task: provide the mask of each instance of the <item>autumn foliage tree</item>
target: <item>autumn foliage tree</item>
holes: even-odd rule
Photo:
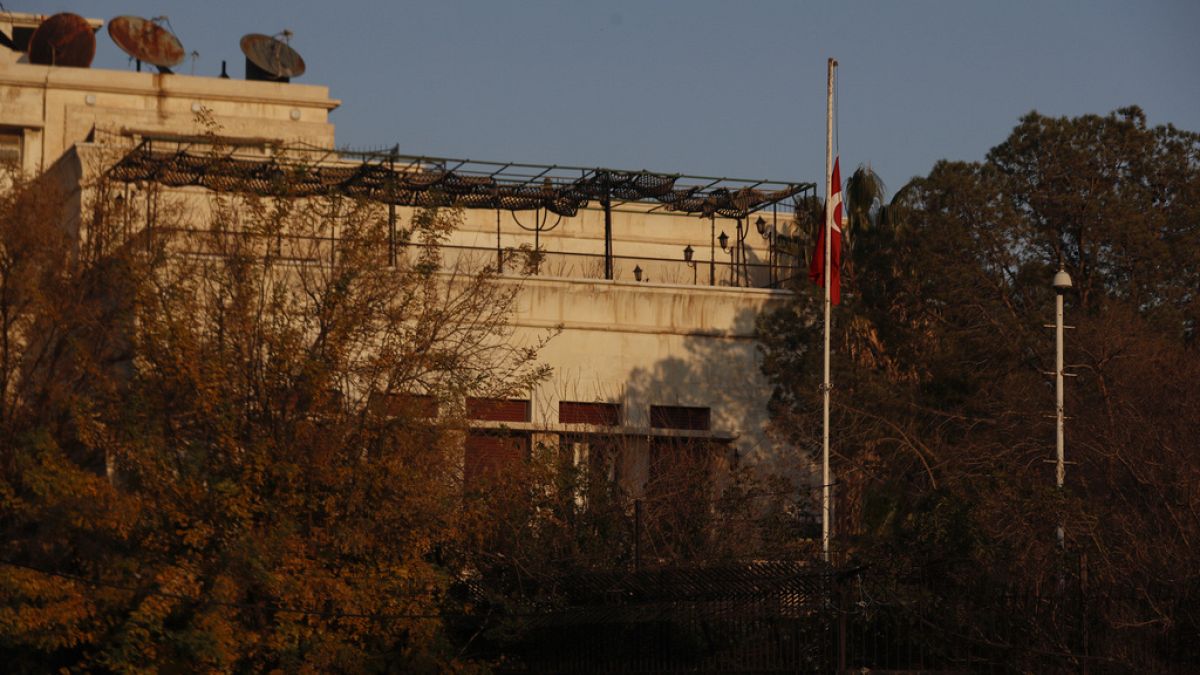
[[[440,244],[459,220],[456,211],[418,211],[402,228],[403,249],[392,259],[386,211],[381,205],[333,194],[303,197],[173,193],[150,186],[138,195],[159,203],[152,228],[106,180],[88,186],[79,237],[61,224],[71,222],[51,180],[16,180],[0,199],[0,448],[0,549],[0,651],[10,671],[83,670],[448,670],[470,668],[443,628],[464,525],[461,497],[461,401],[465,395],[503,396],[526,390],[546,374],[535,360],[538,345],[513,343],[507,325],[518,284],[497,278],[495,270],[444,260]]]

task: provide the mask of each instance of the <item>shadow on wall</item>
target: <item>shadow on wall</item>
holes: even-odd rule
[[[709,407],[712,412],[712,430],[720,432],[732,432],[736,438],[730,443],[732,459],[755,467],[763,473],[777,474],[790,479],[797,484],[805,484],[812,476],[811,461],[802,453],[783,444],[768,433],[768,404],[772,389],[761,373],[761,359],[758,341],[748,336],[753,335],[757,311],[747,308],[738,312],[728,333],[737,338],[702,335],[687,336],[683,341],[683,353],[673,354],[659,361],[649,368],[635,368],[630,374],[625,393],[626,410],[646,411],[653,405]]]

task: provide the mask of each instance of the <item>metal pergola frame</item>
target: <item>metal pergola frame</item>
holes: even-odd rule
[[[768,207],[791,206],[793,201],[815,195],[816,183],[721,177],[564,165],[458,159],[401,154],[396,147],[386,150],[333,149],[304,144],[282,144],[265,139],[143,134],[137,144],[108,170],[109,177],[128,184],[143,181],[174,187],[198,186],[217,191],[300,197],[339,193],[389,204],[389,217],[394,223],[396,206],[481,208],[512,211],[541,209],[571,218],[595,200],[604,212],[606,278],[612,278],[612,212],[622,208],[647,213],[661,211],[713,219],[720,217],[741,220]],[[256,157],[247,151],[259,147],[264,154]]]

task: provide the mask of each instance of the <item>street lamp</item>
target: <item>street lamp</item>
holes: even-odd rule
[[[1071,277],[1061,266],[1051,281],[1056,294],[1056,320],[1055,324],[1056,346],[1055,377],[1056,375],[1056,486],[1061,491],[1064,485],[1065,474],[1064,399],[1064,293],[1073,286]],[[1061,550],[1065,545],[1065,534],[1061,518],[1056,530],[1057,542]]]

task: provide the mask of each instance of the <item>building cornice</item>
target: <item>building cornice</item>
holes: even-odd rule
[[[245,103],[271,104],[321,108],[329,112],[341,105],[341,100],[329,98],[328,86],[252,81],[173,74],[127,72],[102,69],[68,68],[25,64],[16,64],[0,67],[0,85],[134,95],[161,95],[176,98],[188,98]]]

